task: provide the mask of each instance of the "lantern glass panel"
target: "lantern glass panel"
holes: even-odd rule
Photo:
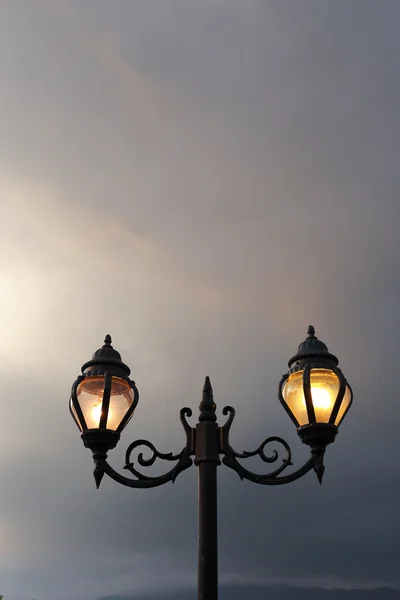
[[[310,381],[312,401],[315,413],[316,423],[328,423],[339,391],[339,380],[336,374],[329,369],[316,368],[311,370],[310,375]],[[296,371],[290,375],[283,389],[283,396],[289,408],[297,420],[300,426],[308,424],[309,422],[304,393],[303,382],[303,371]],[[337,421],[340,421],[343,415],[340,409]]]
[[[346,389],[341,405],[339,409],[338,414],[335,420],[335,426],[339,426],[351,402],[352,397],[352,393],[348,385],[346,385]]]
[[[77,391],[77,397],[86,421],[87,429],[93,429],[99,428],[102,408],[105,380],[104,376],[94,376],[84,379],[79,385]],[[110,430],[116,430],[132,404],[133,400],[133,390],[127,381],[121,378],[112,377],[112,382],[110,400],[106,428]]]
[[[311,379],[310,377],[312,399],[317,423],[328,423],[339,392],[339,379],[335,373],[328,369],[311,369]]]
[[[290,410],[300,426],[306,425],[308,422],[308,418],[305,400],[303,390],[303,371],[298,371],[289,375],[282,392],[283,397],[289,409]]]
[[[82,432],[82,429],[80,421],[77,414],[76,410],[72,401],[72,398],[70,398],[70,408],[72,413],[75,420],[78,425],[79,428]]]

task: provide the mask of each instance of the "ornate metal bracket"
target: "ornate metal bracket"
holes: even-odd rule
[[[174,482],[177,476],[192,465],[193,461],[191,457],[194,453],[195,449],[195,429],[190,426],[185,417],[192,417],[192,409],[185,407],[180,410],[180,419],[186,434],[186,446],[178,454],[159,452],[153,444],[147,440],[141,439],[137,440],[130,444],[126,452],[124,469],[129,471],[136,479],[123,476],[112,468],[108,463],[105,457],[95,458],[95,466],[94,475],[97,487],[98,488],[105,473],[117,482],[129,487],[138,488],[150,488],[159,486],[170,481]],[[135,463],[131,458],[132,452],[141,447],[147,447],[151,452],[150,458],[145,458],[141,451],[137,457],[137,463],[142,467],[150,467],[155,463],[156,459],[160,459],[168,461],[177,461],[177,463],[173,468],[163,475],[155,477],[150,477],[142,473],[135,467]]]
[[[291,449],[285,440],[275,436],[266,438],[256,450],[250,452],[246,451],[239,453],[232,448],[229,441],[229,432],[236,413],[234,408],[230,406],[225,406],[222,411],[224,415],[228,415],[228,418],[223,426],[219,428],[219,433],[220,453],[224,455],[222,462],[228,467],[236,471],[241,479],[246,479],[252,482],[263,485],[280,485],[292,482],[300,478],[312,469],[316,470],[320,483],[322,480],[323,468],[323,454],[319,453],[313,453],[310,459],[301,467],[297,470],[286,475],[280,476],[287,468],[293,465]],[[257,474],[250,471],[241,465],[237,459],[245,459],[251,457],[259,456],[263,462],[271,464],[279,460],[280,453],[274,448],[271,455],[265,453],[266,446],[273,443],[280,444],[285,453],[280,465],[274,470],[267,474]]]
[[[276,436],[266,438],[255,451],[236,452],[231,446],[229,440],[230,429],[236,414],[234,408],[230,406],[225,406],[222,413],[229,416],[224,425],[218,429],[216,423],[201,422],[197,424],[198,432],[190,426],[186,418],[192,416],[192,410],[187,407],[180,409],[180,419],[186,434],[186,446],[177,454],[159,452],[151,442],[143,439],[137,440],[130,444],[126,452],[124,469],[130,472],[135,478],[127,477],[117,472],[108,464],[105,454],[94,455],[95,466],[94,477],[98,488],[105,473],[114,480],[126,486],[136,488],[150,488],[159,486],[170,481],[174,482],[178,475],[193,464],[192,456],[196,456],[196,464],[202,461],[213,461],[219,463],[219,454],[223,455],[222,463],[237,472],[240,478],[262,485],[280,485],[292,482],[314,469],[321,484],[324,470],[323,460],[324,450],[313,450],[310,459],[296,471],[282,475],[287,468],[293,465],[291,449],[286,441]],[[271,454],[266,454],[266,447],[270,444],[279,444],[284,453],[279,466],[267,474],[260,474],[254,473],[245,468],[238,460],[258,456],[264,463],[273,464],[279,460],[281,453],[274,448]],[[154,477],[148,476],[139,471],[136,465],[143,467],[151,467],[157,459],[169,461],[178,463],[165,474]],[[139,452],[135,461],[131,458],[133,452],[142,447],[147,448],[150,452],[150,456],[145,459],[143,452]],[[205,425],[215,425],[215,428],[200,430]],[[209,449],[215,446],[215,454],[209,456]],[[213,404],[211,417],[215,417],[215,404]],[[207,387],[206,396],[210,393]]]

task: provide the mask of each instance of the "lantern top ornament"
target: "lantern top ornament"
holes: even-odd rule
[[[329,352],[325,343],[324,343],[316,337],[314,327],[310,325],[307,331],[307,337],[298,347],[297,353],[292,357],[290,359],[288,363],[289,368],[293,369],[310,363],[310,362],[333,367],[338,365],[339,361],[337,357]]]
[[[108,333],[105,337],[103,346],[94,352],[91,360],[85,363],[82,367],[82,372],[85,376],[102,375],[107,372],[115,376],[127,378],[131,372],[129,367],[123,363],[120,353],[112,347],[112,337]]]

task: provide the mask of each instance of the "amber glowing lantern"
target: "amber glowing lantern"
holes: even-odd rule
[[[111,337],[106,335],[103,346],[93,354],[92,359],[82,366],[82,373],[73,384],[70,402],[70,411],[76,424],[82,433],[82,438],[85,446],[91,448],[95,457],[105,456],[109,449],[114,448],[120,438],[120,434],[131,418],[138,402],[139,396],[134,382],[129,378],[130,368],[122,362],[121,355],[111,345]]]
[[[340,425],[347,413],[352,403],[352,391],[342,372],[338,367],[339,360],[328,351],[327,346],[315,336],[314,326],[309,326],[307,339],[299,345],[296,355],[291,358],[288,364],[289,372],[283,376],[279,388],[279,397],[280,401],[293,422],[302,441],[313,449],[323,449],[334,440]]]

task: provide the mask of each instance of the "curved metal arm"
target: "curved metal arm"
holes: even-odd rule
[[[320,469],[322,457],[313,453],[310,459],[301,467],[297,470],[289,474],[279,477],[280,474],[293,464],[291,458],[291,450],[286,441],[279,437],[268,437],[256,450],[249,452],[245,451],[238,453],[230,446],[229,439],[230,428],[235,417],[235,409],[230,406],[225,406],[222,411],[224,415],[229,415],[225,424],[219,429],[220,437],[220,453],[224,455],[222,462],[228,467],[236,471],[241,479],[246,479],[255,483],[266,485],[279,485],[289,483],[298,479],[307,473],[318,464]],[[270,464],[276,462],[279,458],[279,454],[275,448],[270,456],[265,453],[265,449],[268,444],[273,442],[278,443],[282,446],[285,451],[285,455],[280,466],[271,472],[263,475],[254,473],[246,469],[239,463],[237,459],[243,459],[259,455],[262,461]]]
[[[191,457],[194,453],[194,437],[195,431],[187,422],[186,417],[192,416],[192,410],[187,407],[181,409],[180,414],[180,419],[186,433],[186,445],[180,453],[176,454],[159,452],[153,444],[147,440],[141,439],[137,440],[130,444],[126,452],[125,463],[124,468],[134,475],[135,479],[132,479],[121,474],[114,470],[108,463],[105,457],[101,457],[94,460],[96,465],[94,475],[99,487],[104,472],[117,482],[129,487],[138,488],[150,488],[159,486],[170,481],[174,482],[179,473],[190,467],[193,462]],[[146,476],[135,468],[135,464],[131,457],[132,452],[142,446],[148,448],[152,453],[149,458],[144,458],[143,453],[138,453],[137,462],[141,467],[148,467],[153,465],[157,458],[169,461],[178,461],[176,465],[169,471],[161,476],[153,477]]]

